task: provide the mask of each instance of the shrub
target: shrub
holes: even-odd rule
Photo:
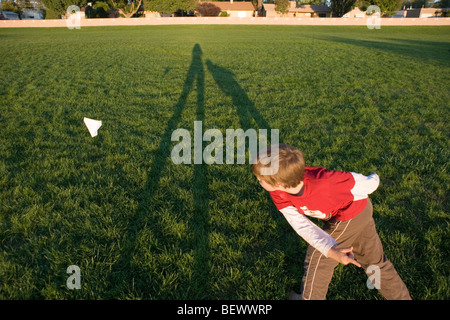
[[[103,8],[105,12],[109,10],[109,5],[107,3],[98,1],[99,2],[94,2],[96,3],[92,6],[96,9]]]
[[[86,6],[85,10],[85,14],[87,18],[106,18],[110,15],[105,11],[108,10],[108,5],[105,3],[101,2],[97,2],[94,6],[95,7],[87,6]],[[106,5],[106,10],[104,6],[104,5]]]
[[[197,10],[201,17],[202,16],[217,16],[221,13],[221,9],[212,3],[202,3],[197,6]]]

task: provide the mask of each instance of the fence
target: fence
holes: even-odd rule
[[[100,26],[126,26],[149,25],[217,25],[221,24],[238,25],[306,25],[329,26],[366,26],[369,18],[299,18],[277,17],[259,17],[247,18],[225,17],[153,17],[149,18],[129,18],[87,19],[79,19],[79,27]],[[380,23],[381,26],[446,26],[450,25],[450,18],[381,18]],[[67,20],[63,19],[57,19],[53,20],[0,20],[0,27],[12,28],[25,27],[67,27]]]

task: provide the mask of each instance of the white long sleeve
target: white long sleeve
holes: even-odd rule
[[[329,249],[337,243],[331,236],[311,221],[305,215],[301,213],[293,206],[289,206],[280,210],[280,211],[294,230],[300,236],[309,244],[326,256]]]
[[[364,199],[368,197],[368,195],[375,191],[378,187],[380,182],[380,178],[376,173],[372,173],[372,174],[368,176],[358,173],[351,172],[355,181],[355,186],[350,190],[354,197],[354,201]]]

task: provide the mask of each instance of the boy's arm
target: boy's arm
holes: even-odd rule
[[[380,177],[375,173],[370,174],[372,175],[367,176],[357,173],[351,172],[354,179],[355,183],[351,191],[354,197],[354,201],[367,198],[369,194],[375,191],[378,187],[380,182]]]
[[[331,247],[328,253],[328,257],[333,259],[340,263],[345,265],[350,264],[350,263],[355,265],[358,267],[362,267],[361,264],[354,259],[353,251],[353,247],[343,248],[338,249],[334,247]]]
[[[302,238],[326,257],[331,258],[345,265],[351,263],[361,268],[361,265],[355,260],[352,252],[353,248],[347,248],[337,249],[336,247],[337,243],[330,235],[320,228],[297,210],[294,206],[289,206],[280,210],[280,211],[292,227]]]
[[[294,206],[289,206],[280,210],[280,211],[297,234],[303,238],[309,244],[315,248],[327,257],[328,251],[334,246],[338,243],[327,233],[319,227],[304,215],[299,212]]]

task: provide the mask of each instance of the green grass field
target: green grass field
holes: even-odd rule
[[[177,128],[193,129],[195,120],[202,121],[204,129],[280,129],[280,141],[302,149],[308,164],[368,174],[375,170],[381,177],[381,186],[372,196],[374,215],[386,252],[415,299],[450,299],[449,176],[450,27],[383,27],[378,31],[360,27],[255,26],[151,26],[67,29],[0,29],[0,299],[286,299],[286,292],[300,287],[306,243],[294,232],[253,177],[249,165],[174,165],[171,160],[171,133]],[[384,299],[376,291],[367,289],[365,273],[354,266],[338,266],[328,292],[328,299]],[[77,264],[81,271],[81,290],[68,290],[66,267]],[[92,138],[83,123],[83,116],[103,121],[97,137]]]

